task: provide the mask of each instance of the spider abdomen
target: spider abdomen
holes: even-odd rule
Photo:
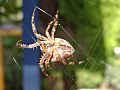
[[[53,62],[60,61],[64,59],[65,60],[69,58],[73,55],[75,49],[70,45],[71,44],[66,41],[66,40],[59,38],[55,38],[55,43],[57,44],[53,53],[53,57],[51,61]]]

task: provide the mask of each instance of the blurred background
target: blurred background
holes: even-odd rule
[[[54,16],[57,10],[59,10],[59,22],[64,28],[64,29],[58,26],[57,31],[55,37],[59,37],[63,38],[72,44],[76,50],[74,57],[71,58],[71,61],[84,61],[84,63],[80,65],[65,66],[57,64],[54,65],[52,69],[48,71],[50,75],[59,77],[56,81],[49,80],[43,77],[41,79],[41,90],[81,90],[82,88],[86,89],[115,90],[120,90],[120,70],[119,72],[120,64],[120,8],[120,0],[51,0],[38,0],[38,4],[40,7],[51,15]],[[23,56],[22,49],[18,49],[16,46],[16,42],[21,39],[22,33],[22,28],[25,25],[22,25],[23,13],[22,9],[23,1],[21,0],[0,0],[0,86],[0,90],[22,90],[22,86],[23,84],[21,67],[22,67]],[[39,10],[40,31],[43,35],[45,29],[47,25],[52,19],[51,17],[40,11]],[[15,57],[20,68],[15,64],[13,57]],[[34,0],[31,1],[34,3]]]

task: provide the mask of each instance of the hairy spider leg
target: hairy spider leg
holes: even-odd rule
[[[52,39],[50,37],[49,30],[51,26],[53,23],[53,21],[51,21],[48,25],[46,29],[46,35],[49,40]]]
[[[35,7],[33,12],[32,15],[31,23],[32,27],[32,30],[36,37],[41,40],[46,40],[47,42],[48,39],[42,35],[37,33],[37,31],[34,20],[35,12],[37,7]]]
[[[45,60],[47,59],[51,59],[51,55],[50,57],[48,53],[44,53],[46,54],[43,54],[42,58],[40,59],[40,63],[39,64],[41,68],[43,74],[48,78],[55,78],[51,76],[46,73],[46,71],[45,67],[46,69],[45,64]]]
[[[56,30],[56,28],[58,24],[58,10],[57,12],[53,21],[54,21],[52,30],[51,37],[53,40],[54,38],[54,34]]]
[[[50,61],[52,56],[52,52],[48,54],[48,56],[45,61],[45,67],[49,69],[50,69]]]
[[[19,43],[23,40],[19,40],[16,44],[17,47],[22,48],[34,48],[38,46],[39,46],[38,42],[32,44],[26,45],[27,44],[23,44]]]
[[[74,62],[67,62],[64,60],[62,60],[62,63],[65,65],[72,65],[84,63],[84,61]]]
[[[58,10],[57,12],[54,19],[53,18],[53,22],[52,20],[48,25],[46,29],[46,35],[48,39],[52,39],[51,38],[54,39],[54,34],[56,30],[57,24],[58,26],[58,20],[57,22],[58,16]],[[52,34],[51,32],[51,37],[50,37],[49,30],[52,25],[53,23]]]

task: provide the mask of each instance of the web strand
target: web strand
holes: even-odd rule
[[[8,52],[11,58],[12,56],[12,59],[8,59],[14,61],[20,71],[23,73],[23,71],[19,64],[15,58],[16,54],[17,56],[18,50],[18,48],[15,53],[15,55],[12,54],[10,50],[8,50]],[[32,83],[31,80],[32,79],[28,79],[29,82]],[[35,90],[34,87],[35,86],[32,86],[32,90]],[[7,47],[8,49],[8,47],[5,43],[5,47]],[[7,37],[7,34],[5,34],[5,37]],[[31,83],[31,85],[32,85],[32,84]]]
[[[90,51],[92,50],[96,40],[98,38],[99,32],[98,32],[91,46],[89,51],[87,52],[89,53],[83,53],[90,58],[87,59],[92,58],[94,58],[92,56],[94,52],[95,48],[91,54],[90,56]],[[61,24],[58,24],[62,29],[71,39],[79,48],[83,51],[83,50],[80,46],[72,37],[64,28]],[[50,14],[46,12],[42,9],[38,7],[37,6],[38,9],[47,15],[52,18],[54,18],[54,17],[50,15]],[[17,61],[15,58],[16,57],[11,58],[13,59],[19,69],[22,71],[22,70]],[[90,4],[97,6],[96,5],[96,4],[87,0],[84,1],[91,3]],[[97,47],[99,43],[102,36],[103,35],[101,35],[98,42],[97,41],[97,45],[94,47]],[[37,41],[32,37],[32,39],[35,43]],[[106,10],[110,10],[108,6],[108,9],[104,8]],[[29,31],[27,31],[29,34],[30,35]],[[96,69],[94,70],[97,70],[97,66]],[[91,67],[90,72],[92,69]],[[67,71],[62,70],[65,72]],[[79,53],[81,53],[80,50]],[[94,62],[93,65],[94,67]],[[86,65],[85,68],[87,65],[86,63]],[[103,8],[103,7],[102,6],[102,8]],[[101,27],[100,28],[101,30]],[[17,52],[16,53],[17,55]],[[100,57],[100,54],[99,55]],[[16,55],[15,54],[15,56],[16,56]],[[104,58],[104,57],[103,56],[103,58]],[[89,61],[89,60],[88,59],[88,61]],[[96,63],[96,62],[95,61],[95,63]],[[84,69],[83,68],[83,70],[84,70]],[[67,74],[67,76],[68,76],[68,75]]]
[[[94,52],[95,48],[93,51],[91,57],[89,54],[92,49],[95,42],[98,37],[99,34],[101,30],[101,26],[99,30],[99,31],[96,36],[93,42],[91,47],[90,48],[90,49],[87,54],[84,54],[87,56],[91,58],[92,58],[92,56]],[[81,48],[82,52],[83,50],[82,49],[78,44],[71,36],[64,28],[61,24],[58,24],[62,29],[72,40],[77,46]],[[38,9],[52,18],[54,18],[54,17],[50,15],[50,14],[46,12],[42,9],[38,7],[37,6]],[[98,41],[96,46],[94,47],[97,47],[102,37],[102,34]],[[86,63],[86,66],[84,68],[88,65]],[[80,51],[79,53],[81,53]],[[86,58],[88,59],[90,58]],[[95,58],[94,57],[94,59],[95,59]],[[89,61],[90,60],[88,60],[88,61]],[[94,64],[93,63],[93,65],[94,65]],[[83,68],[83,70],[84,70],[84,69]]]

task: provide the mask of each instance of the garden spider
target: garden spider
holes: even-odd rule
[[[37,41],[35,43],[27,45],[25,44],[21,44],[20,42],[22,41],[18,41],[16,44],[16,46],[18,46],[20,48],[34,48],[38,46],[40,46],[41,49],[43,54],[40,59],[40,60],[39,64],[43,74],[48,78],[52,78],[52,76],[49,76],[46,72],[46,70],[50,68],[50,62],[53,63],[57,62],[59,63],[63,63],[64,65],[71,64],[81,64],[82,62],[83,61],[79,62],[69,62],[65,60],[67,60],[71,57],[72,57],[75,50],[66,40],[59,38],[54,38],[54,33],[55,35],[56,28],[58,24],[58,10],[54,18],[48,25],[46,29],[46,37],[40,34],[38,34],[36,29],[34,20],[35,12],[37,7],[35,7],[32,15],[32,19],[31,22],[32,26],[32,30],[34,34],[37,38]],[[49,34],[49,30],[51,27],[52,26],[53,26],[51,31],[51,35]]]

